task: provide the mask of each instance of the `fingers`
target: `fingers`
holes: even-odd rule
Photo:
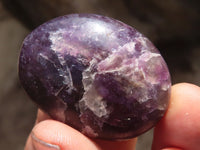
[[[38,112],[38,116],[36,122],[36,124],[31,133],[27,141],[27,143],[24,150],[78,150],[113,150],[111,149],[118,150],[134,150],[136,142],[136,139],[129,140],[125,141],[110,141],[96,140],[92,140],[89,138],[85,136],[76,130],[68,126],[67,125],[57,121],[49,119],[50,117],[46,114],[39,110]]]
[[[200,148],[200,87],[190,84],[183,83],[172,86],[171,97],[169,108],[165,116],[158,124],[155,129],[154,134],[154,138],[153,142],[152,147],[153,150],[180,150],[199,150]]]

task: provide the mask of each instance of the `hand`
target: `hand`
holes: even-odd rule
[[[162,119],[156,126],[154,132],[154,137],[152,146],[152,150],[200,150],[200,87],[190,84],[185,83],[181,83],[173,86],[171,92],[171,97],[169,107],[165,115]],[[28,138],[25,148],[25,150],[89,150],[135,150],[136,138],[130,140],[124,141],[114,141],[92,140],[82,134],[76,130],[60,122],[53,120],[51,120],[49,116],[39,110],[38,113],[36,124]]]

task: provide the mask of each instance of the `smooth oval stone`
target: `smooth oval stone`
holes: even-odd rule
[[[20,80],[24,88],[33,101],[44,111],[50,115],[53,119],[66,123],[89,137],[106,139],[111,140],[128,139],[139,135],[153,127],[161,118],[167,109],[171,84],[169,71],[162,57],[158,51],[150,41],[135,29],[119,21],[103,16],[92,14],[73,14],[56,18],[40,26],[27,36],[24,40],[19,60],[19,74]]]

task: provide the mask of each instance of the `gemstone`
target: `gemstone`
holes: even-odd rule
[[[153,127],[162,117],[167,109],[170,93],[171,82],[169,72],[166,64],[160,53],[150,41],[135,29],[117,20],[103,16],[92,14],[73,14],[71,15],[61,16],[41,25],[26,37],[23,43],[19,60],[19,78],[24,88],[33,101],[37,104],[39,108],[50,115],[54,119],[67,124],[78,130],[82,133],[92,138],[98,138],[110,140],[116,140],[132,138],[141,134]]]

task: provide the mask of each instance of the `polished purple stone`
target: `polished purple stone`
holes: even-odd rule
[[[137,136],[151,128],[161,119],[167,109],[171,84],[169,71],[162,57],[158,51],[149,40],[133,28],[119,21],[103,16],[92,14],[72,14],[54,19],[40,26],[27,36],[23,43],[19,61],[19,73],[20,81],[30,97],[41,109],[49,114],[54,119],[66,123],[86,135],[91,137],[115,140],[131,138]]]

